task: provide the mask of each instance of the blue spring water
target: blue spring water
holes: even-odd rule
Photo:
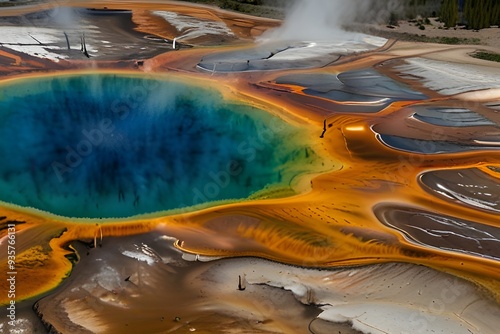
[[[298,130],[267,112],[242,104],[225,100],[218,91],[169,80],[164,80],[112,74],[88,74],[82,75],[43,77],[15,81],[3,87],[0,99],[0,200],[68,217],[95,218],[128,217],[140,214],[177,209],[219,200],[243,199],[270,185],[288,186],[299,170],[290,166],[296,161],[305,166],[311,157],[306,146],[299,142]]]

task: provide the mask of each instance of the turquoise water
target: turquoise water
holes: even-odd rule
[[[15,81],[2,89],[0,104],[0,200],[68,217],[95,218],[125,217],[186,207],[221,200],[242,199],[270,185],[277,184],[287,187],[299,171],[294,165],[307,165],[311,156],[305,146],[301,144],[298,130],[266,112],[249,106],[224,100],[219,92],[173,81],[107,74],[90,74],[84,75],[47,77]]]

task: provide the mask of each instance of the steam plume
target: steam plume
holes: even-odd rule
[[[296,40],[309,41],[324,41],[341,38],[345,32],[342,27],[355,21],[376,21],[381,22],[387,19],[391,12],[401,12],[403,7],[399,0],[380,1],[372,0],[297,0],[288,11],[285,19],[281,27],[268,33],[263,36],[263,40],[286,41]]]

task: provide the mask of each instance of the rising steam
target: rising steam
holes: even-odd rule
[[[337,40],[343,37],[346,32],[343,27],[354,22],[365,22],[369,21],[380,22],[386,21],[391,12],[401,12],[403,7],[399,0],[380,1],[372,0],[297,0],[288,11],[285,19],[281,27],[271,31],[264,35],[262,40],[285,41],[320,41]]]

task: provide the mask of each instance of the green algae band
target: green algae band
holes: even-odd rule
[[[242,104],[227,101],[216,91],[175,81],[109,74],[88,74],[82,75],[46,77],[13,81],[3,87],[0,105],[0,200],[26,207],[30,207],[66,217],[93,218],[126,217],[193,206],[220,200],[243,199],[270,185],[287,187],[298,172],[294,165],[300,160],[301,166],[308,155],[304,145],[298,143],[297,130],[280,119],[264,111]]]

